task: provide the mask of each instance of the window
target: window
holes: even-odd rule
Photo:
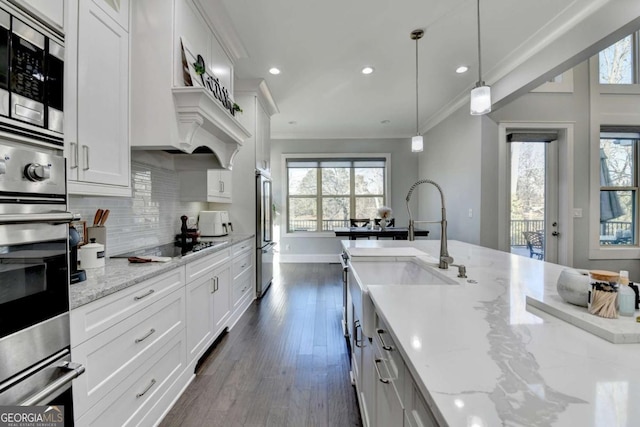
[[[640,141],[640,132],[611,132],[601,131],[600,138],[600,245],[638,246],[637,225],[637,210],[639,193],[638,182],[638,145]]]
[[[326,231],[333,231],[334,227],[348,227],[350,218],[376,218],[378,208],[386,203],[386,158],[320,159],[299,159],[289,158],[286,163],[287,169],[287,186],[288,232],[309,231],[315,232]]]
[[[605,49],[599,53],[599,82],[602,84],[634,84],[639,82],[639,68],[638,64],[639,58],[639,33],[637,32],[626,37]]]

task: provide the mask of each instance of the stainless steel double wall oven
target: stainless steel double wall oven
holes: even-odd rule
[[[0,141],[0,405],[38,405],[61,404],[65,406],[65,420],[73,421],[70,387],[72,380],[83,372],[84,368],[70,361],[69,292],[69,224],[74,217],[67,211],[67,197],[65,161],[61,149],[34,144],[12,143],[9,139]]]

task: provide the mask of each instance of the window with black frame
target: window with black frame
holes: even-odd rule
[[[638,220],[637,211],[639,193],[638,178],[638,144],[640,140],[640,127],[614,127],[602,126],[600,136],[600,234],[600,245],[638,246],[637,224]]]
[[[287,232],[331,232],[336,227],[348,227],[352,218],[375,218],[379,207],[385,204],[386,158],[302,159],[289,158],[286,163],[287,169]]]

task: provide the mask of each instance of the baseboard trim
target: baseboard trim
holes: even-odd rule
[[[282,263],[339,263],[339,253],[333,254],[279,254],[281,264]]]

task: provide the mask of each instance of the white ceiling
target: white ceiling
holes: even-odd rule
[[[477,79],[476,0],[220,0],[248,57],[236,60],[235,78],[265,78],[280,111],[272,117],[272,138],[374,138],[409,137],[415,134],[415,43],[408,36],[416,28],[425,29],[425,36],[419,43],[419,86],[421,131],[439,113],[465,98]],[[556,36],[609,0],[481,0],[483,78],[492,84],[520,64],[528,56],[551,44]],[[376,72],[366,77],[360,72],[365,65],[373,66]],[[458,75],[454,71],[459,64],[471,67],[466,74]],[[268,69],[275,66],[283,71],[278,77],[269,74]]]

